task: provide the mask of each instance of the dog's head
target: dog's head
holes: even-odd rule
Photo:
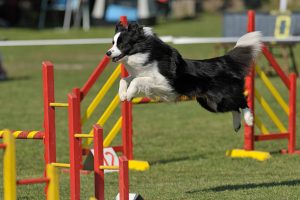
[[[107,51],[106,55],[110,57],[111,57],[114,62],[121,61],[121,59],[127,56],[137,53],[143,49],[142,46],[144,41],[151,35],[153,35],[151,28],[147,27],[140,26],[140,25],[134,22],[130,23],[129,23],[127,27],[125,27],[120,23],[116,25],[115,34],[113,38],[112,44],[113,44],[112,48]]]

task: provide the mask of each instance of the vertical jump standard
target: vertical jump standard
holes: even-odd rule
[[[278,133],[270,133],[258,115],[254,115],[255,124],[261,132],[263,134],[255,134],[254,127],[245,126],[244,150],[254,150],[254,145],[256,141],[262,141],[282,139],[288,139],[288,149],[281,152],[292,154],[296,153],[300,153],[300,151],[296,151],[296,82],[296,73],[290,73],[288,77],[283,71],[271,53],[268,49],[266,45],[262,45],[262,52],[264,56],[268,61],[283,83],[288,91],[289,97],[288,103],[286,103],[281,95],[258,65],[253,66],[249,75],[246,79],[246,93],[248,96],[248,104],[252,112],[252,113],[256,113],[254,104],[255,100],[260,104],[267,114],[271,120],[279,130]],[[280,106],[282,108],[288,119],[288,128],[286,128],[269,105],[261,94],[255,86],[255,72],[260,77],[262,81]],[[255,31],[255,11],[248,11],[248,32]]]

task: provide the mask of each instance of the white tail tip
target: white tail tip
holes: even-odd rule
[[[237,42],[235,47],[247,47],[251,46],[252,47],[252,51],[253,57],[255,57],[260,53],[262,45],[261,39],[262,37],[262,33],[260,31],[256,31],[254,32],[250,32],[242,36]]]

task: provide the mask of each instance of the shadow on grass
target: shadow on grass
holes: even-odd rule
[[[153,161],[149,161],[150,166],[151,165],[155,165],[164,164],[177,162],[189,160],[192,160],[205,159],[206,157],[202,155],[196,155],[192,156],[187,156],[176,158],[168,159]]]
[[[0,81],[1,82],[17,81],[20,80],[28,80],[32,77],[28,76],[21,76],[17,77],[8,77],[5,79]]]
[[[300,185],[300,179],[295,179],[297,180],[292,180],[277,182],[256,183],[241,184],[231,185],[227,185],[219,186],[202,190],[194,190],[188,191],[185,193],[191,194],[201,192],[220,192],[227,191],[242,190],[260,188],[265,188],[281,186],[293,186]]]

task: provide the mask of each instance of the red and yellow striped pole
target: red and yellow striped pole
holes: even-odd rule
[[[44,139],[44,132],[42,131],[10,131],[10,135],[11,133],[15,138],[16,139]],[[2,138],[4,133],[7,131],[3,130],[0,130],[0,138]]]

